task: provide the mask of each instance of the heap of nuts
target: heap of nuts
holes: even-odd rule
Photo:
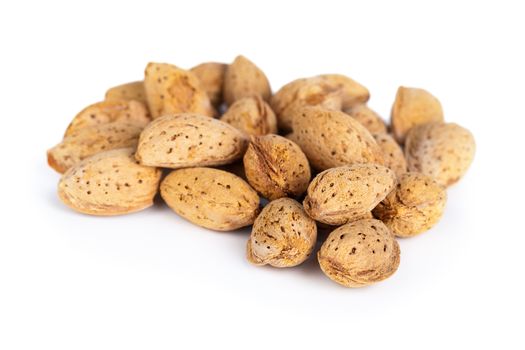
[[[379,115],[367,106],[369,91],[362,85],[344,75],[328,74],[294,80],[273,94],[268,79],[260,68],[243,56],[238,56],[231,64],[204,63],[187,70],[170,64],[148,63],[143,80],[114,87],[106,91],[105,100],[86,107],[75,116],[66,131],[63,140],[47,152],[48,164],[62,175],[57,194],[66,205],[81,213],[106,216],[132,213],[150,207],[157,192],[174,212],[194,224],[216,231],[225,231],[253,225],[246,247],[246,259],[255,265],[290,267],[301,264],[311,255],[322,232],[330,231],[316,254],[321,270],[332,280],[347,287],[361,287],[384,280],[396,271],[400,262],[400,249],[395,237],[412,237],[428,230],[435,225],[443,214],[447,196],[445,189],[463,176],[473,160],[475,145],[472,133],[457,124],[445,122],[439,100],[423,89],[400,87],[393,103],[390,125],[386,125]]]

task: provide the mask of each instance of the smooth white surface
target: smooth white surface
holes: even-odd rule
[[[2,131],[1,141],[0,300],[0,349],[261,349],[304,348],[364,349],[523,348],[525,227],[523,222],[525,57],[523,50],[525,27],[520,2],[376,2],[326,1],[316,2],[233,2],[225,1],[107,2],[5,1],[0,4],[0,84]],[[476,159],[466,177],[450,190],[445,216],[433,230],[416,238],[401,240],[402,256],[400,269],[391,279],[372,287],[353,290],[341,288],[322,275],[314,259],[295,269],[252,268],[243,257],[248,232],[217,233],[197,228],[173,214],[162,203],[141,213],[113,218],[100,218],[78,215],[61,204],[54,193],[59,176],[46,166],[45,150],[57,143],[71,118],[86,105],[101,100],[107,87],[141,78],[147,61],[167,61],[187,68],[207,60],[230,61],[241,52],[265,70],[275,90],[292,79],[322,73],[344,73],[363,83],[372,91],[370,105],[387,118],[398,85],[424,87],[436,95],[443,103],[447,119],[471,129],[477,141]]]

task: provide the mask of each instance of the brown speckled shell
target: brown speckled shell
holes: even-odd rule
[[[223,103],[223,86],[225,73],[228,65],[223,63],[213,62],[207,62],[198,65],[190,69],[197,77],[201,83],[201,87],[206,91],[212,104],[217,108]]]
[[[256,192],[243,180],[235,175],[218,169],[197,167],[177,170],[173,171],[163,180],[160,188],[161,196],[171,209],[184,218],[193,223],[206,228],[219,231],[227,231],[250,225],[253,223],[259,211],[259,198]]]
[[[393,171],[383,166],[371,164],[356,164],[351,166],[334,168],[319,173],[310,184],[307,191],[307,195],[303,203],[306,212],[315,220],[330,225],[341,225],[366,215],[394,189],[396,182],[396,178]]]
[[[136,81],[113,87],[107,90],[105,94],[105,100],[109,101],[118,100],[133,100],[138,101],[147,106],[147,102],[145,94],[144,85],[143,81]]]
[[[445,186],[449,186],[455,183],[465,174],[473,160],[476,146],[473,135],[466,129],[454,123],[433,123],[415,127],[408,133],[405,148],[405,155],[407,162],[409,171],[422,173],[431,176],[439,183]]]
[[[445,206],[447,197],[445,188],[430,177],[426,175],[418,173],[407,173],[399,177],[396,189],[389,194],[373,211],[374,216],[384,222],[391,230],[396,235],[400,237],[410,237],[419,234],[428,230],[436,224],[442,216]]]
[[[310,255],[315,247],[317,234],[317,229],[315,221],[308,217],[299,203],[292,199],[288,198],[282,198],[271,202],[265,207],[255,221],[253,227],[250,238],[247,243],[247,257],[248,261],[256,265],[263,265],[268,264],[275,267],[290,267],[298,265],[305,261]]]
[[[322,270],[331,280],[346,287],[362,287],[382,281],[394,274],[400,263],[400,249],[398,244],[391,232],[381,221],[373,219],[364,219],[344,225],[331,232],[318,253],[318,260]]]
[[[407,165],[403,150],[391,135],[383,133],[379,134],[373,134],[374,138],[381,149],[383,153],[383,157],[385,161],[384,165],[393,170],[398,177],[403,174],[407,172]]]
[[[351,116],[359,122],[372,134],[377,133],[386,133],[387,129],[386,125],[382,118],[374,111],[365,104],[358,104],[350,108],[345,109],[344,112]]]
[[[291,141],[277,135],[265,135],[267,136],[253,137],[244,156],[244,165],[247,178],[249,182],[262,196],[271,200],[287,196],[296,197],[304,193],[309,183],[311,175],[310,168],[306,157],[299,147]]]
[[[271,94],[270,84],[264,72],[244,56],[237,56],[233,62],[228,67],[225,74],[223,91],[224,97],[224,101],[229,105],[242,98],[246,97],[259,96],[266,101],[269,101]]]
[[[275,114],[267,103],[259,96],[249,97],[240,99],[234,102],[221,117],[221,120],[233,126],[247,134],[256,136],[260,135],[273,134],[277,133],[277,122]]]

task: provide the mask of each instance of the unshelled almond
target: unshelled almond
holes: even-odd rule
[[[268,101],[271,95],[271,89],[269,81],[263,71],[252,62],[243,56],[237,56],[233,62],[227,67],[224,80],[224,100],[229,105],[242,98],[246,97],[259,96],[265,100]]]
[[[265,207],[255,221],[253,227],[250,238],[247,243],[247,260],[256,265],[264,265],[268,264],[275,267],[290,267],[298,265],[305,261],[311,254],[316,244],[317,230],[316,223],[304,211],[301,205],[295,200],[288,198],[282,198],[271,202]]]
[[[127,83],[113,87],[107,90],[105,94],[105,100],[109,101],[118,100],[126,100],[128,101],[133,100],[138,101],[147,106],[147,102],[144,87],[144,81],[136,81],[134,82]]]
[[[247,134],[256,136],[260,135],[273,134],[277,133],[277,122],[276,117],[270,106],[259,96],[241,98],[234,102],[219,119],[233,126]]]
[[[197,167],[172,171],[161,183],[160,191],[163,199],[173,211],[189,221],[203,227],[219,231],[233,230],[253,223],[259,211],[259,198],[257,194],[245,181],[233,174],[218,169]]]
[[[378,133],[386,133],[387,129],[385,123],[381,117],[373,110],[365,104],[358,104],[344,110],[344,112],[350,115],[364,126],[369,132],[373,134]]]
[[[133,155],[135,150],[131,148],[117,149],[100,153],[85,159],[72,167],[62,176],[58,186],[58,194],[61,200],[72,209],[82,213],[102,216],[126,214],[144,209],[152,205],[154,196],[157,192],[161,173],[159,169],[143,166],[137,163]]]
[[[394,171],[397,176],[399,176],[407,172],[407,165],[403,150],[391,135],[384,133],[378,134],[373,134],[374,138],[382,151],[384,160],[384,165]]]
[[[137,150],[136,157],[142,164],[152,166],[174,168],[221,165],[235,162],[242,157],[246,149],[248,141],[243,133],[232,126],[219,120],[196,114],[180,114],[178,115],[170,115],[158,118],[148,125],[141,134]]]
[[[190,69],[197,77],[201,83],[201,87],[205,90],[211,102],[215,108],[219,108],[223,100],[223,92],[224,78],[227,67],[227,64],[215,62],[207,62],[198,65]]]
[[[362,217],[368,213],[394,189],[396,182],[396,177],[393,171],[383,166],[372,164],[353,164],[355,165],[328,169],[318,174],[310,184],[307,191],[307,195],[303,203],[306,212],[315,220],[330,225],[341,225]]]

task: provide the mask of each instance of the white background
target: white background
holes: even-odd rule
[[[1,185],[0,196],[0,349],[237,349],[328,348],[363,349],[523,348],[525,230],[523,220],[523,182],[525,99],[524,13],[518,2],[408,2],[330,1],[308,2],[151,1],[137,2],[3,1],[0,6]],[[398,85],[427,88],[442,101],[447,119],[471,129],[477,141],[477,156],[465,179],[451,189],[444,218],[434,229],[416,238],[401,240],[402,256],[399,272],[383,283],[363,289],[345,289],[330,281],[320,271],[314,258],[297,268],[283,270],[251,267],[243,258],[248,232],[218,233],[200,229],[179,218],[160,203],[142,213],[114,218],[85,217],[61,205],[55,193],[59,175],[45,165],[45,151],[59,141],[70,119],[85,106],[102,99],[107,87],[141,78],[147,61],[171,62],[185,68],[209,60],[229,62],[241,52],[267,72],[274,90],[294,78],[332,72],[347,74],[367,86],[372,94],[370,105],[387,118]]]

